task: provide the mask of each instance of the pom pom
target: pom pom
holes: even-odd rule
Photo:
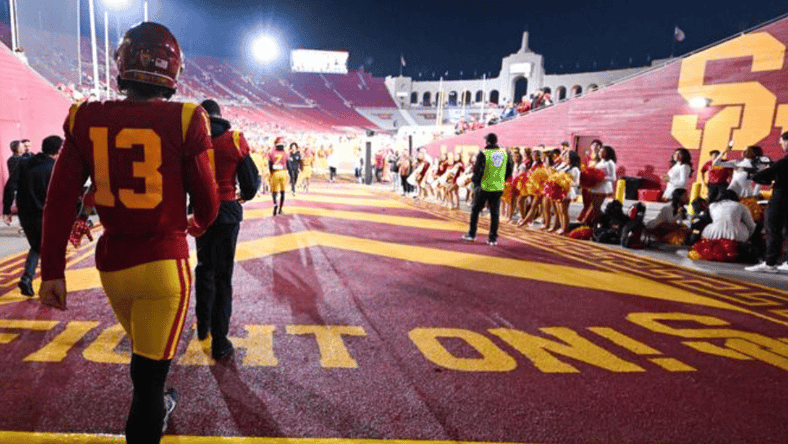
[[[580,186],[583,188],[592,188],[603,182],[605,178],[605,173],[600,169],[592,167],[586,167],[581,170],[580,179]]]
[[[706,239],[702,239],[694,245],[691,253],[695,253],[700,259],[717,262],[735,262],[738,258],[739,242],[729,239],[718,239],[712,240]]]
[[[694,250],[689,251],[688,256],[691,260],[696,260],[694,261],[700,260],[702,259],[699,253],[693,249]]]
[[[573,239],[584,240],[590,240],[592,236],[593,232],[591,228],[587,225],[582,225],[572,230],[567,236]]]
[[[540,167],[535,169],[529,173],[528,178],[526,185],[526,195],[540,195],[542,192],[543,186],[548,177],[548,172],[544,167]]]
[[[690,232],[689,228],[685,226],[679,226],[674,231],[667,233],[663,236],[663,241],[671,245],[676,246],[680,246],[685,245],[688,236]]]
[[[764,221],[764,210],[762,206],[758,203],[758,197],[748,197],[740,199],[740,203],[746,207],[750,212],[753,219],[756,224],[762,224]]]

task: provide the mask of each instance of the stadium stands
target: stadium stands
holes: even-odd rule
[[[397,109],[383,81],[363,72],[326,75],[302,73],[268,74],[246,73],[238,66],[227,60],[186,53],[186,64],[176,99],[198,101],[207,98],[213,98],[247,120],[249,125],[293,131],[336,132],[351,128],[379,128],[376,124],[367,119],[354,108],[358,107],[373,107],[385,109]],[[72,37],[34,29],[24,29],[26,53],[31,67],[73,100],[88,95],[92,85],[91,51],[89,37],[81,40],[82,71],[82,86],[79,85],[79,75]],[[104,72],[105,55],[102,44],[98,46],[99,83],[102,90],[106,88]],[[10,30],[6,27],[0,27],[0,38],[8,45]],[[111,62],[110,83],[114,92],[117,70]]]

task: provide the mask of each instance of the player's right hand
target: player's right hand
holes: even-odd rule
[[[194,216],[189,216],[187,226],[187,233],[195,238],[199,237],[205,233],[206,229],[199,227],[193,217]]]
[[[61,310],[67,310],[66,304],[67,294],[65,279],[53,279],[55,280],[42,281],[39,291],[40,300],[42,304]]]

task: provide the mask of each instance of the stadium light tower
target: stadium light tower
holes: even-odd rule
[[[263,64],[267,64],[276,60],[279,56],[281,51],[277,40],[272,36],[268,34],[262,34],[252,40],[251,49],[253,57],[259,62]]]

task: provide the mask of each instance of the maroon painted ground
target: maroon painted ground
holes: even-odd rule
[[[785,442],[788,438],[788,372],[761,359],[739,360],[700,352],[681,343],[689,339],[648,330],[627,320],[630,313],[653,312],[711,316],[731,323],[727,328],[774,338],[788,337],[786,325],[747,314],[623,294],[404,261],[327,246],[320,246],[241,261],[236,266],[232,337],[247,337],[246,325],[272,325],[277,366],[243,366],[247,350],[239,349],[234,365],[174,365],[170,381],[180,392],[182,401],[174,417],[169,433],[197,435],[367,438],[531,442],[678,442]],[[115,321],[100,289],[72,293],[68,312],[60,313],[40,306],[36,300],[0,305],[0,319],[54,319],[62,323],[49,332],[1,329],[4,333],[21,333],[21,337],[1,346],[3,357],[0,367],[0,430],[105,433],[121,434],[130,400],[126,365],[91,363],[81,352]],[[504,239],[498,248],[458,243],[458,232],[413,228],[294,214],[280,217],[249,220],[242,227],[241,242],[282,233],[313,230],[452,251],[463,251],[592,269],[588,252],[614,255],[592,244],[579,244],[577,258],[545,248],[540,234],[523,233],[520,239]],[[645,371],[620,374],[553,353],[557,359],[576,368],[577,373],[546,373],[488,329],[511,328],[560,343],[545,327],[564,327]],[[408,335],[417,328],[447,328],[468,330],[483,335],[516,361],[516,369],[504,372],[451,370],[428,360]],[[300,325],[335,325],[363,327],[366,337],[344,336],[348,353],[358,364],[358,368],[327,368],[320,366],[321,353],[313,336],[288,334],[286,327]],[[30,363],[23,360],[65,329],[67,321],[97,321],[101,323],[72,347],[61,363]],[[688,372],[670,372],[649,361],[654,355],[638,355],[592,333],[588,327],[610,327],[696,369]],[[741,285],[740,294],[761,292],[775,320],[788,294]],[[456,357],[481,359],[480,353],[462,340],[441,339],[442,346]],[[672,327],[708,331],[713,328],[686,321],[669,323]],[[189,326],[179,346],[182,355],[195,332]],[[701,339],[722,349],[730,351],[723,339]],[[407,216],[437,218],[416,207]],[[365,206],[363,212],[390,214],[390,210]],[[677,274],[693,273],[660,263]],[[782,348],[768,350],[779,359]],[[129,350],[125,338],[117,350]],[[633,266],[653,266],[632,260]]]

